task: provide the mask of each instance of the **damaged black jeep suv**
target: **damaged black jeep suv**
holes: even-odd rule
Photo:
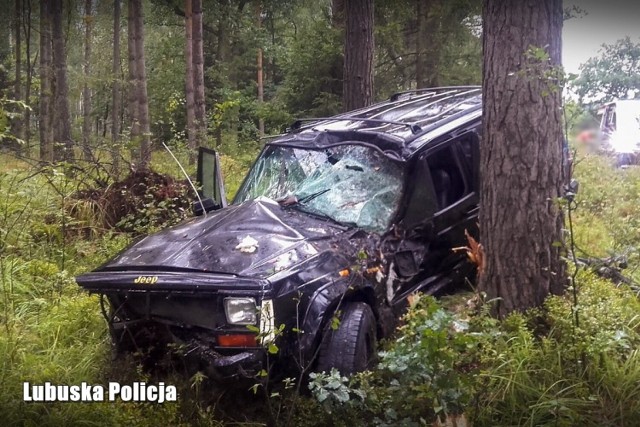
[[[452,250],[467,244],[466,232],[477,238],[479,141],[481,126],[481,92],[479,87],[445,87],[398,93],[383,103],[330,118],[297,121],[283,134],[268,141],[249,172],[231,204],[227,206],[216,152],[200,150],[197,178],[202,188],[200,201],[194,203],[195,217],[177,226],[143,238],[97,270],[77,277],[78,284],[92,293],[100,294],[115,350],[130,351],[161,342],[169,343],[185,357],[194,356],[219,377],[253,376],[265,369],[277,368],[278,372],[328,371],[334,367],[346,375],[366,369],[375,357],[377,340],[390,334],[411,292],[435,294],[461,284],[475,272],[464,251]]]

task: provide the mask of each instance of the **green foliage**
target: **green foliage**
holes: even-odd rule
[[[427,85],[458,85],[481,84],[481,49],[480,2],[476,0],[439,0],[424,3],[423,7],[427,9],[424,59]],[[416,2],[409,0],[382,0],[376,2],[376,24],[375,33],[376,47],[375,90],[378,98],[385,98],[396,92],[413,88],[416,84],[417,45],[418,29]]]
[[[327,412],[355,420],[357,425],[420,425],[461,412],[472,398],[474,389],[470,374],[480,340],[477,332],[469,333],[467,323],[446,310],[432,297],[416,297],[410,310],[403,318],[403,325],[398,329],[396,339],[388,344],[388,348],[379,354],[380,359],[377,371],[357,375],[348,380],[336,371],[326,374],[312,374],[309,387],[314,397]]]
[[[576,240],[580,249],[594,256],[606,256],[612,253],[623,254],[628,254],[632,263],[638,260],[637,248],[640,242],[637,236],[640,229],[640,220],[637,214],[637,205],[640,198],[640,170],[633,168],[622,170],[614,168],[612,159],[593,155],[579,157],[576,166],[576,174],[581,183],[581,187],[576,199],[578,204],[575,214]],[[630,273],[637,274],[634,270],[630,268]]]
[[[543,310],[522,315],[514,314],[501,325],[495,338],[483,353],[483,368],[478,378],[483,393],[478,393],[473,418],[480,425],[619,425],[640,410],[637,400],[637,385],[640,378],[640,359],[635,349],[640,338],[637,315],[640,304],[635,295],[627,290],[614,288],[610,283],[582,273],[577,280],[580,285],[580,327],[575,327],[572,321],[573,308],[566,297],[551,297]],[[625,381],[617,389],[615,382],[626,375]]]
[[[19,118],[23,115],[23,112],[31,108],[25,103],[21,101],[12,100],[4,98],[0,98],[0,143],[12,142],[22,144],[25,142],[15,137],[10,131],[12,119]]]
[[[322,405],[326,412],[330,413],[337,408],[342,411],[344,405],[349,403],[353,404],[354,400],[360,403],[364,401],[366,395],[364,391],[360,389],[355,389],[350,387],[348,378],[343,376],[334,368],[330,373],[310,373],[309,389],[316,400]]]
[[[202,425],[219,425],[205,405],[177,403],[151,404],[145,403],[105,402],[84,404],[56,403],[47,402],[26,404],[22,399],[23,381],[41,384],[47,381],[56,384],[105,384],[109,381],[152,381],[137,370],[133,362],[126,362],[117,367],[111,368],[109,339],[97,297],[82,292],[73,279],[75,275],[96,267],[112,257],[130,243],[131,236],[115,233],[102,233],[89,236],[81,232],[83,224],[67,212],[68,206],[62,203],[80,183],[55,170],[33,175],[33,171],[5,170],[0,171],[0,353],[2,357],[0,361],[0,410],[4,425],[115,425],[154,426],[160,420],[169,425],[186,425],[193,422]],[[189,385],[177,379],[169,383],[179,385],[181,395],[189,397]],[[2,162],[3,169],[9,162]]]
[[[309,17],[304,24],[298,29],[298,33],[288,50],[285,59],[286,74],[282,86],[276,93],[276,99],[281,100],[291,114],[295,114],[299,117],[324,117],[335,114],[341,111],[342,81],[342,44],[340,31],[332,27],[328,17],[317,14],[315,18]]]
[[[628,36],[612,44],[604,44],[598,56],[591,58],[580,67],[580,75],[573,83],[573,87],[583,103],[606,102],[618,99],[626,99],[628,91],[640,92],[640,43],[634,41]]]

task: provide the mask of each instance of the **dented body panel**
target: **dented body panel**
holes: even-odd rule
[[[180,343],[184,357],[195,355],[220,376],[250,376],[274,362],[281,370],[310,371],[323,337],[345,302],[367,302],[376,316],[378,337],[389,335],[411,292],[439,293],[473,276],[474,266],[467,261],[464,252],[452,249],[466,245],[465,231],[477,237],[478,171],[480,119],[478,112],[480,93],[478,88],[445,88],[397,98],[355,113],[368,117],[409,118],[424,130],[416,135],[400,125],[338,120],[303,127],[267,143],[231,205],[141,239],[100,268],[76,278],[79,285],[89,291],[103,295],[109,303],[104,309],[115,344],[135,342],[140,331],[154,330],[153,339]],[[278,350],[274,355],[265,350],[275,343]]]

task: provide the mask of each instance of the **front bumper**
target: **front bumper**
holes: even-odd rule
[[[186,358],[196,358],[200,361],[205,363],[205,368],[210,375],[220,380],[224,379],[243,378],[255,378],[261,370],[266,368],[266,358],[264,349],[245,349],[229,354],[223,354],[215,350],[205,346],[197,345],[199,346],[190,348],[185,355]]]
[[[616,166],[619,167],[625,167],[639,164],[640,154],[635,152],[625,153],[619,152],[615,154]]]

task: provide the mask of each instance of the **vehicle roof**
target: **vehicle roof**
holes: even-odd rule
[[[640,105],[640,99],[620,99],[612,101],[611,101],[607,103],[603,104],[601,108],[604,108],[611,105],[626,105],[624,106],[631,105]]]
[[[476,121],[480,118],[482,101],[480,86],[460,86],[430,88],[396,93],[387,100],[368,107],[327,118],[304,119],[294,123],[288,133],[277,136],[268,143],[274,145],[283,145],[302,148],[321,148],[340,144],[356,142],[377,147],[391,157],[401,160],[406,160],[428,143],[445,134]],[[303,125],[303,121],[311,122]]]

